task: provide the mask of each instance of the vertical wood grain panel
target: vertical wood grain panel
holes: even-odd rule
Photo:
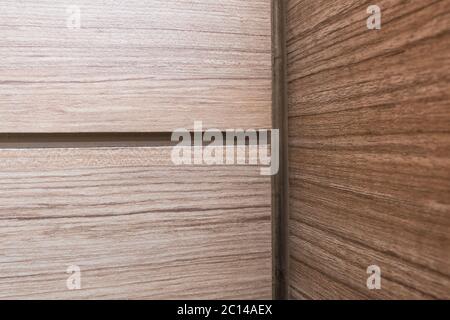
[[[450,299],[450,0],[402,1],[398,0],[362,1],[288,0],[287,23],[289,119],[290,208],[290,296],[299,299],[406,299]],[[366,29],[367,7],[375,3],[382,9],[382,27],[380,31]],[[366,268],[371,265],[379,265],[382,271],[382,290],[368,290]]]
[[[272,19],[273,37],[272,41],[273,59],[273,102],[272,121],[273,128],[279,130],[279,152],[280,162],[278,174],[272,177],[272,198],[273,226],[272,231],[273,245],[274,275],[273,279],[274,285],[274,299],[284,300],[288,298],[288,271],[289,261],[287,244],[288,240],[288,191],[289,179],[287,170],[288,168],[288,130],[287,128],[288,120],[286,82],[286,45],[285,41],[286,31],[286,0],[274,0],[272,3]]]
[[[0,0],[0,132],[170,132],[180,127],[191,129],[195,120],[202,121],[206,127],[223,129],[234,128],[271,128],[271,45],[270,0],[197,0],[153,0],[149,1],[131,0]],[[78,31],[67,28],[67,7],[76,5],[81,11],[81,27]]]
[[[172,165],[170,161],[171,147],[150,147],[142,148],[0,149],[0,298],[43,299],[271,299],[272,284],[270,178],[261,176],[258,168],[250,166],[189,167]],[[82,290],[72,292],[66,288],[67,268],[71,265],[78,265],[81,269]]]

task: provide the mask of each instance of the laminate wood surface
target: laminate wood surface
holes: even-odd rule
[[[148,1],[126,0],[0,0],[0,132],[171,132],[178,128],[192,129],[194,121],[203,121],[204,126],[223,130],[230,128],[271,128],[271,27],[270,0],[197,0],[154,0]],[[72,18],[76,12],[73,5],[80,9],[80,29],[67,28],[76,25]]]
[[[171,147],[144,147],[140,148],[100,148],[0,149],[0,298],[5,299],[209,299],[271,299],[271,193],[270,178],[261,176],[257,166],[173,166],[170,161]],[[81,268],[81,290],[67,290],[66,283],[68,277],[67,268],[73,265]]]
[[[403,1],[399,0],[361,1],[289,0],[287,4],[287,27],[289,123],[290,217],[290,296],[294,299],[450,299],[450,0]],[[377,4],[382,12],[381,30],[368,30],[366,23],[368,5]],[[366,271],[371,264],[381,267],[381,290],[369,290],[365,284],[369,276]]]

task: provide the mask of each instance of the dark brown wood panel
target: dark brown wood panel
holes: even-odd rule
[[[450,0],[401,1],[397,0],[363,1],[289,0],[287,4],[287,25],[290,189],[290,297],[301,299],[402,299],[406,298],[423,299],[450,298]],[[366,23],[368,5],[377,4],[382,10],[382,30],[368,30]],[[367,278],[366,269],[371,265],[378,265],[382,272],[382,290],[369,290],[366,285]]]

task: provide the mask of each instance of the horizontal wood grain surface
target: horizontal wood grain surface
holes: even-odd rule
[[[172,165],[170,159],[171,147],[148,147],[142,148],[0,149],[0,299],[41,299],[176,299],[271,299],[271,190],[269,177],[261,177],[258,167],[248,166],[193,167]],[[69,291],[66,286],[67,268],[74,264],[81,268],[81,290]]]
[[[191,129],[195,121],[202,121],[208,128],[271,128],[271,41],[270,0],[197,0],[154,0],[150,1],[126,0],[38,0],[0,0],[0,132],[170,132],[180,127]],[[66,28],[70,13],[66,12],[67,8],[74,5],[80,7],[81,29]]]
[[[364,1],[289,0],[287,6],[287,29],[289,118],[290,204],[290,296],[295,299],[450,299],[450,0],[401,1],[397,0],[382,0],[375,2],[382,10],[382,30],[367,30],[366,23],[368,6],[375,3]],[[378,265],[382,272],[382,290],[368,290],[366,269],[371,265]]]

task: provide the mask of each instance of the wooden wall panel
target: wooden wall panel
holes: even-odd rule
[[[364,1],[288,0],[287,5],[287,30],[289,118],[290,202],[290,296],[295,299],[399,299],[412,298],[423,299],[450,298],[450,0],[401,1],[397,0]],[[367,30],[367,6],[378,4],[382,11],[382,30]],[[382,271],[382,290],[368,290],[366,268],[371,265],[379,265]]]
[[[271,41],[270,0],[197,0],[153,0],[149,1],[131,0],[23,0],[0,0],[1,21],[0,28],[0,132],[170,132],[179,127],[191,129],[195,120],[202,121],[206,127],[223,129],[234,128],[271,128]],[[81,30],[67,29],[67,7],[77,5],[81,11]]]
[[[246,166],[199,167],[173,166],[170,162],[171,147],[140,148],[0,149],[0,298],[79,299],[175,299],[271,299],[271,197],[270,178],[261,176],[258,167]],[[71,265],[78,265],[81,269],[82,291],[70,291],[66,289],[67,269]]]

